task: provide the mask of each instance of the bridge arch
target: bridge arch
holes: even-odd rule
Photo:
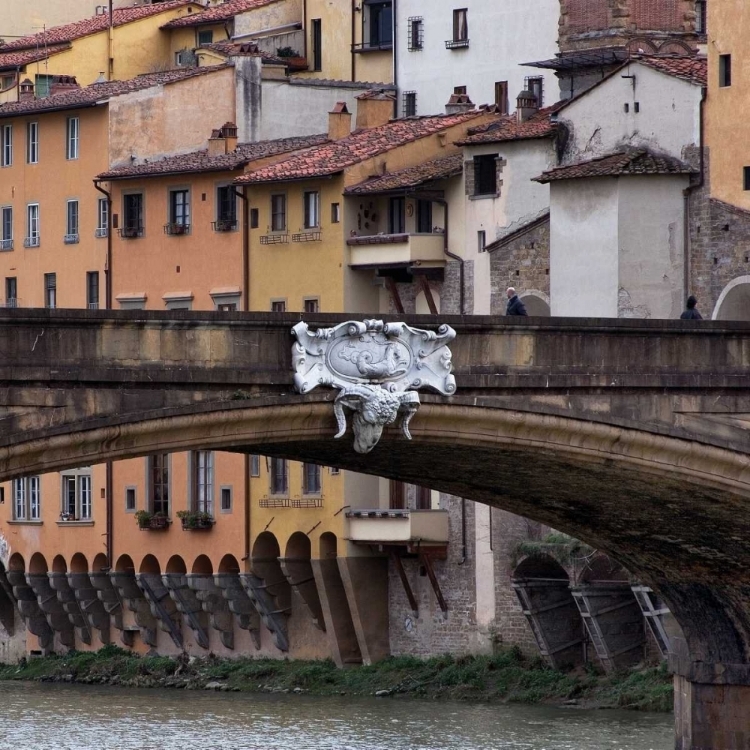
[[[212,575],[214,571],[212,562],[208,556],[204,554],[200,554],[194,561],[191,569],[191,573],[197,575]]]
[[[115,567],[115,572],[122,573],[135,573],[135,566],[133,561],[130,555],[125,554],[118,557]]]
[[[187,574],[187,568],[184,559],[178,555],[173,555],[168,559],[165,571],[168,574]],[[143,566],[146,561],[145,557],[141,567],[141,572],[159,572],[152,570],[144,570]]]
[[[85,556],[81,553],[75,553],[71,559],[70,564],[70,572],[78,574],[89,572],[88,562]]]
[[[67,573],[68,569],[67,564],[63,555],[58,554],[53,558],[51,572],[58,573]]]
[[[29,566],[28,573],[32,575],[45,575],[49,570],[47,562],[43,554],[36,552],[32,556],[29,562]]]
[[[94,557],[90,571],[98,573],[104,571],[109,570],[110,566],[109,561],[107,557],[104,553],[99,553]]]
[[[219,565],[218,572],[222,574],[238,574],[240,571],[240,566],[235,556],[230,554],[225,554],[220,561]]]
[[[161,567],[157,558],[151,554],[147,554],[141,562],[138,573],[155,574],[157,575],[161,573]]]

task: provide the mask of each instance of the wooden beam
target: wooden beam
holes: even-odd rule
[[[417,278],[422,291],[424,292],[427,303],[431,314],[436,315],[439,313],[434,299],[431,290],[429,283],[423,275],[417,275],[416,278]]]
[[[418,615],[418,605],[402,564],[401,558],[395,549],[391,547],[389,553],[392,561],[398,573],[411,607],[414,613]]]
[[[447,613],[448,608],[435,574],[430,556],[422,552],[420,555],[420,561],[424,566],[437,598],[439,604],[443,612]]]
[[[404,308],[397,287],[395,280],[391,276],[386,276],[385,279],[386,287],[390,295],[397,313],[404,314]]]

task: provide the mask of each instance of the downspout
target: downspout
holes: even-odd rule
[[[109,22],[108,27],[108,80],[113,80],[114,72],[114,49],[113,26],[113,0],[109,0],[108,19]]]
[[[250,246],[249,223],[249,203],[244,189],[241,191],[235,188],[235,193],[243,202],[243,218],[242,241],[242,269],[243,279],[242,308],[244,312],[248,312],[250,308],[249,302],[250,264]]]
[[[459,262],[459,283],[460,287],[459,294],[460,314],[465,315],[465,300],[464,279],[465,275],[464,266],[465,260],[449,250],[449,211],[447,201],[441,199],[432,201],[444,207],[444,254],[455,261]]]
[[[396,96],[394,102],[394,118],[398,118],[398,104],[399,100],[398,91],[398,72],[397,63],[398,59],[397,42],[397,11],[398,9],[397,0],[393,0],[393,9],[392,14],[393,28],[392,35],[393,53],[392,57],[393,73],[393,84],[396,89]]]
[[[684,199],[683,222],[683,246],[685,255],[683,266],[683,299],[686,299],[691,292],[691,253],[690,230],[690,198],[694,192],[703,188],[705,184],[705,105],[707,98],[708,89],[705,85],[701,90],[701,98],[699,108],[699,179],[697,183],[688,186],[683,192]]]
[[[309,28],[307,12],[307,0],[303,0],[303,56],[306,61],[308,60],[308,34]]]
[[[106,196],[107,204],[107,218],[108,222],[107,231],[107,248],[105,274],[105,308],[108,310],[112,309],[112,258],[113,254],[112,241],[112,202],[111,193],[101,187],[98,180],[94,179],[94,185],[95,189]]]
[[[351,7],[351,80],[352,82],[356,81],[356,54],[354,48],[356,36],[356,4],[357,0],[352,0]]]
[[[462,547],[462,557],[458,564],[458,565],[462,565],[466,562],[467,556],[467,547],[466,524],[466,501],[463,497],[461,500],[461,525]]]

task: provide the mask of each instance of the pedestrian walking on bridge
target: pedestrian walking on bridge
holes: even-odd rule
[[[528,314],[524,305],[517,295],[515,288],[509,287],[507,290],[508,301],[506,311],[506,316],[527,316]]]
[[[685,311],[681,314],[680,318],[684,320],[702,320],[702,316],[696,307],[697,303],[697,298],[692,295],[688,297]]]

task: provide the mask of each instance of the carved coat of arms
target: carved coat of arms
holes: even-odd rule
[[[444,324],[436,332],[413,328],[403,323],[387,323],[377,320],[343,322],[333,328],[311,331],[305,322],[298,323],[291,331],[297,340],[293,347],[294,384],[297,392],[305,394],[321,385],[340,389],[333,406],[339,429],[336,439],[342,437],[347,429],[346,409],[353,412],[354,448],[358,453],[368,453],[377,445],[385,426],[394,423],[400,416],[403,433],[410,440],[409,423],[421,404],[417,389],[428,388],[444,395],[452,395],[456,390],[456,382],[452,374],[451,353],[447,344],[455,338],[455,330]]]

